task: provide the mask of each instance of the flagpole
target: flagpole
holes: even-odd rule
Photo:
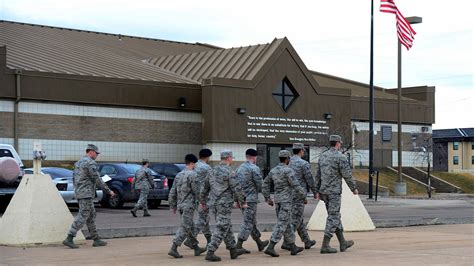
[[[373,61],[374,39],[374,2],[375,1],[371,0],[371,27],[370,50],[370,87],[369,110],[369,199],[373,199],[373,155],[374,157],[373,150],[373,144],[374,122],[374,96],[373,73]]]

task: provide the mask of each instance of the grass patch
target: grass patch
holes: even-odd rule
[[[459,187],[463,190],[464,193],[473,194],[474,194],[474,175],[469,173],[458,173],[438,172],[432,172],[433,175]]]
[[[395,184],[398,180],[398,174],[389,170],[382,170],[379,174],[379,185],[386,187],[389,189],[391,195],[395,195],[394,187],[395,189]],[[407,195],[422,195],[427,194],[425,187],[417,183],[410,180],[404,179],[407,184]],[[353,174],[354,178],[361,181],[368,182],[368,170],[362,169],[353,169]],[[374,184],[376,181],[374,177]]]

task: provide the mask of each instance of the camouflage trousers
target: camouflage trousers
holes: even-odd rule
[[[202,210],[204,209],[198,207],[197,220],[195,224],[194,233],[196,236],[202,231],[205,237],[207,238],[212,236],[209,225],[210,218],[209,215],[209,210]]]
[[[311,240],[307,231],[304,221],[304,211],[305,205],[303,200],[295,200],[293,201],[292,210],[292,224],[293,228],[298,234],[303,242],[306,243],[310,241]]]
[[[324,201],[328,214],[326,223],[325,232],[326,236],[330,237],[338,230],[343,230],[341,219],[340,209],[341,205],[341,194],[321,194],[321,200]]]
[[[260,231],[258,230],[256,225],[257,223],[256,217],[257,211],[257,203],[255,202],[248,202],[248,208],[244,209],[242,209],[243,219],[243,223],[242,223],[238,237],[239,240],[244,240],[245,242],[248,238],[250,234],[254,240],[259,239],[261,235]]]
[[[78,199],[79,210],[77,215],[74,220],[68,233],[70,235],[75,237],[78,231],[82,229],[85,223],[86,224],[91,238],[94,239],[98,238],[95,222],[96,212],[94,207],[93,198],[88,198],[86,199]]]
[[[295,237],[294,230],[291,221],[292,206],[292,202],[281,202],[281,203],[275,203],[277,219],[277,224],[274,226],[271,238],[271,241],[276,243],[280,241],[283,236],[285,238],[285,242],[290,243],[294,243]]]
[[[147,198],[149,193],[149,188],[143,188],[145,189],[140,189],[140,192],[139,199],[133,208],[138,209],[148,210],[148,202]]]
[[[217,250],[220,244],[224,241],[227,249],[235,248],[236,242],[233,233],[232,229],[231,216],[233,206],[233,202],[229,202],[227,203],[215,203],[213,208],[216,222],[216,226],[215,230],[212,235],[211,241],[208,245],[208,250],[213,252]]]
[[[194,228],[193,218],[194,216],[194,208],[190,207],[192,208],[179,208],[178,211],[180,215],[180,222],[181,222],[180,226],[177,231],[174,238],[173,243],[177,245],[177,246],[181,246],[181,245],[187,237],[193,244],[193,246],[199,243],[197,242],[194,232],[193,234]]]

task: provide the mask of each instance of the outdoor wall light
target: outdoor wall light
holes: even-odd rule
[[[237,113],[240,114],[245,114],[247,110],[245,109],[247,108],[237,108]]]
[[[325,113],[324,116],[324,118],[328,120],[332,118],[333,117],[332,113]]]
[[[180,108],[184,108],[186,105],[186,97],[181,97],[178,99],[178,103]]]

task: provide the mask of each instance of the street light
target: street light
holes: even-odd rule
[[[402,175],[402,145],[401,141],[402,135],[402,121],[401,123],[402,109],[401,101],[402,95],[402,73],[401,50],[401,43],[398,39],[398,135],[397,133],[398,139],[398,171],[399,181],[395,185],[395,193],[399,195],[406,195],[406,184],[403,180]],[[414,17],[408,17],[406,18],[409,24],[418,24],[422,23],[422,17],[412,16]]]

